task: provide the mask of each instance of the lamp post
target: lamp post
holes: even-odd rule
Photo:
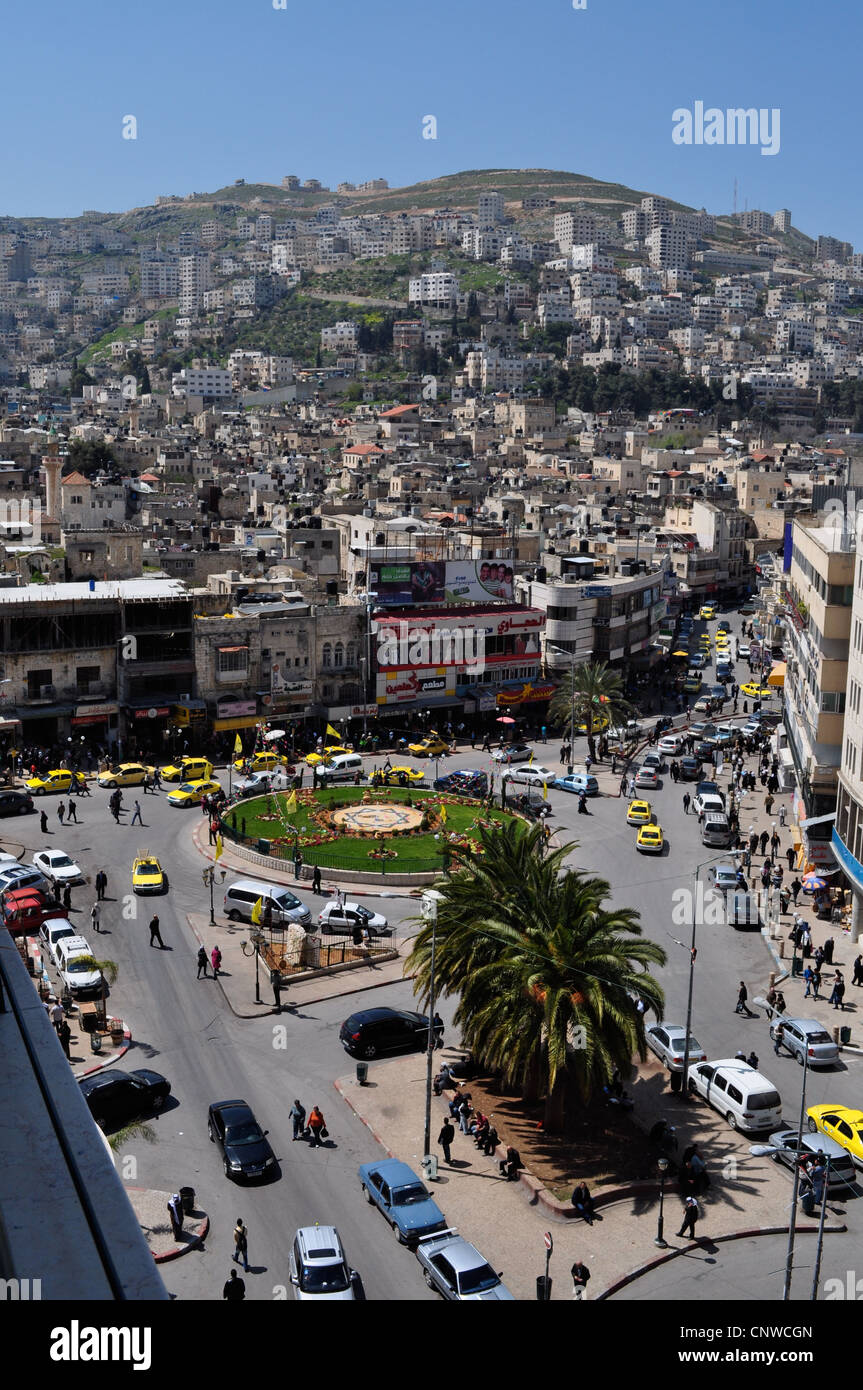
[[[434,1025],[435,997],[435,976],[436,928],[439,902],[443,900],[440,891],[432,889],[422,893],[422,914],[425,921],[431,925],[432,933],[431,944],[428,1016],[429,1023],[427,1053],[423,1163],[427,1170],[430,1166],[429,1162],[431,1143],[430,1135],[431,1127],[431,1108],[433,1073],[433,1058],[435,1043]]]
[[[817,1301],[823,1249],[824,1228],[830,1173],[830,1155],[825,1155],[826,1161],[823,1190],[816,1251],[816,1258],[813,1273],[813,1279],[810,1296],[810,1301]]]
[[[660,1174],[660,1194],[657,1233],[653,1243],[660,1248],[666,1248],[667,1244],[664,1238],[664,1192],[666,1173],[669,1166],[669,1160],[664,1156],[658,1159],[658,1166]]]
[[[570,662],[571,689],[570,694],[569,748],[570,757],[568,761],[567,774],[571,775],[573,771],[573,757],[575,722],[575,699],[574,678],[577,656],[577,652],[570,652],[546,643],[546,653],[551,652],[556,655],[567,657]]]
[[[800,1175],[799,1164],[795,1164],[791,1206],[789,1220],[789,1233],[786,1257],[783,1293],[783,1301],[789,1301],[793,1271],[794,1249],[796,1230],[796,1217]],[[802,1148],[803,1124],[805,1109],[809,1059],[809,1047],[804,1047],[803,1052],[803,1072],[797,1133],[797,1148],[799,1152]],[[769,1011],[770,1006],[763,997],[757,996],[753,1002]],[[775,1026],[776,1022],[786,1022],[786,1016],[774,1013],[771,1019],[771,1026]]]
[[[215,927],[214,900],[214,886],[216,871],[214,866],[210,865],[209,867],[203,870],[202,876],[204,884],[209,886],[210,898],[210,925]],[[226,870],[222,869],[220,872],[220,882],[224,882],[226,875]]]

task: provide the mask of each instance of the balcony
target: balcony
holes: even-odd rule
[[[56,689],[53,683],[39,686],[28,686],[26,693],[22,699],[22,703],[28,705],[35,705],[52,703],[57,698]]]

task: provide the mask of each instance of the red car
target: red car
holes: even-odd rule
[[[43,922],[57,916],[62,916],[64,912],[63,905],[35,889],[25,889],[5,893],[0,900],[0,920],[12,935],[34,935],[38,932]]]

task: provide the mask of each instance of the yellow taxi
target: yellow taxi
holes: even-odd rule
[[[380,768],[375,770],[369,777],[370,784],[374,786],[381,785],[403,785],[424,781],[424,772],[406,765],[401,766],[394,766],[386,770]]]
[[[310,767],[318,766],[329,763],[335,755],[339,755],[348,754],[354,750],[338,745],[328,745],[323,748],[323,753],[313,752],[307,755],[305,759],[306,765]]]
[[[236,771],[243,771],[248,760],[251,772],[271,770],[285,762],[284,757],[274,752],[268,751],[258,751],[249,760],[242,758],[235,760],[233,766]]]
[[[699,647],[704,650],[709,650],[712,644],[712,641],[709,635],[705,633],[699,639]]]
[[[852,1157],[858,1165],[863,1165],[863,1111],[852,1109],[840,1104],[818,1104],[807,1109],[808,1125],[810,1132],[820,1131],[842,1146]]]
[[[155,893],[161,893],[167,886],[167,878],[157,857],[145,851],[133,860],[132,877],[133,890],[136,894]]]
[[[626,819],[629,824],[638,825],[643,825],[649,823],[652,819],[652,809],[649,802],[642,800],[632,800],[628,806]]]
[[[199,805],[204,796],[221,790],[220,782],[213,780],[201,779],[181,783],[179,787],[170,793],[167,798],[168,803],[175,806],[189,806],[195,804]]]
[[[173,764],[160,768],[160,777],[167,782],[206,779],[213,777],[213,766],[207,759],[196,757],[182,757],[178,764]]]
[[[717,652],[727,652],[731,646],[728,639],[725,635],[718,634],[716,638],[716,642],[715,644]]]
[[[98,786],[105,788],[112,788],[143,784],[145,780],[154,777],[155,767],[136,763],[123,763],[108,771],[100,773],[97,778]]]
[[[592,723],[592,733],[594,734],[602,732],[609,726],[609,719],[607,716],[598,714],[593,716]],[[587,723],[578,724],[577,729],[580,734],[587,734]]]
[[[662,854],[664,839],[660,825],[650,824],[644,824],[639,831],[636,840],[636,847],[640,852]]]
[[[410,744],[408,751],[415,756],[423,756],[434,757],[443,755],[449,751],[450,745],[438,735],[432,735],[418,743]]]
[[[714,607],[710,605],[702,605],[699,616],[701,620],[709,621],[714,619],[716,615]]]
[[[755,699],[766,699],[773,695],[773,690],[768,687],[763,687],[755,683],[748,683],[740,687],[740,693],[747,697]]]
[[[61,769],[48,771],[44,776],[32,777],[26,780],[26,788],[32,793],[38,795],[49,793],[68,793],[73,785],[73,778],[76,786],[83,786],[86,780],[83,774]]]

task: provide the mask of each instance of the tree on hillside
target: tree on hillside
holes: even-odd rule
[[[110,447],[102,440],[81,441],[76,439],[71,441],[66,462],[63,470],[64,474],[76,471],[88,476],[101,471],[110,470],[118,466],[118,460]]]

